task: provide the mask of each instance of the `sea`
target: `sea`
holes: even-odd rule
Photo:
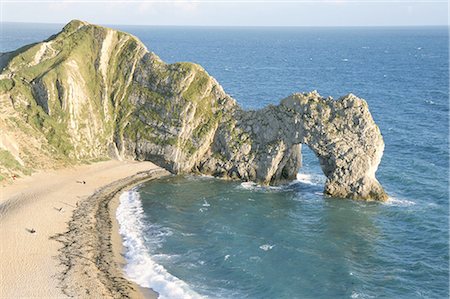
[[[373,117],[380,128],[386,145],[377,176],[391,198],[385,203],[371,203],[328,197],[322,194],[325,180],[316,157],[305,145],[302,150],[304,163],[295,181],[285,186],[267,187],[200,176],[172,176],[143,184],[121,195],[117,216],[124,241],[127,264],[124,269],[127,276],[142,286],[152,288],[160,293],[160,298],[449,298],[449,42],[448,27],[170,27],[108,25],[113,28],[132,33],[166,62],[191,61],[202,65],[244,109],[258,109],[270,104],[275,104],[292,93],[316,90],[323,96],[339,97],[352,92],[367,101]],[[30,43],[40,41],[60,30],[63,25],[49,24],[1,23],[0,51],[9,51]]]

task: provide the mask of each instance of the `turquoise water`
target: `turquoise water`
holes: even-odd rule
[[[339,96],[352,92],[366,99],[385,140],[386,148],[377,176],[391,197],[387,204],[369,204],[323,197],[322,192],[324,180],[316,159],[307,148],[303,149],[305,162],[297,181],[280,189],[267,189],[256,186],[207,178],[175,177],[145,184],[138,191],[123,195],[120,212],[128,253],[127,273],[142,285],[153,287],[169,298],[184,298],[202,296],[214,298],[448,298],[449,275],[448,132],[449,99],[448,86],[448,28],[198,28],[115,26],[137,36],[166,62],[193,61],[202,64],[244,108],[251,109],[278,103],[280,99],[294,92],[317,89],[323,96]],[[41,40],[58,30],[58,25],[6,24],[2,25],[1,50],[11,50],[28,43]]]
[[[299,182],[283,188],[269,189],[212,179],[189,177],[176,177],[148,184],[139,189],[146,221],[153,224],[145,232],[149,251],[155,262],[164,266],[172,275],[181,278],[200,294],[216,298],[429,298],[445,298],[447,293],[447,244],[443,235],[440,239],[423,238],[445,232],[437,224],[422,223],[422,215],[438,213],[439,207],[433,204],[420,205],[405,201],[398,201],[386,204],[371,204],[324,198],[321,194],[322,186],[304,182]]]

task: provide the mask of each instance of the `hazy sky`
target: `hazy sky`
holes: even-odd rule
[[[122,1],[32,1],[0,0],[1,10],[1,21],[6,22],[29,22],[66,23],[72,19],[79,19],[98,24],[130,24],[153,25],[202,25],[209,26],[213,25],[226,26],[246,25],[261,26],[368,26],[375,25],[379,26],[400,25],[448,25],[448,5],[446,0],[418,1],[395,0],[391,1],[357,0],[338,0],[330,1],[318,0],[314,1],[290,0],[275,1],[197,0]]]

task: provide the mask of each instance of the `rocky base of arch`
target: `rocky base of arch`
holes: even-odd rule
[[[196,163],[196,171],[217,176],[256,182],[266,185],[277,185],[295,179],[301,165],[301,144],[309,146],[318,158],[323,172],[327,178],[324,193],[334,197],[383,201],[387,200],[387,195],[375,176],[384,148],[382,136],[369,111],[367,102],[351,94],[338,99],[322,98],[316,91],[309,93],[295,94],[281,101],[280,105],[267,107],[256,111],[236,110],[232,119],[222,123],[217,130],[210,150],[200,162]]]

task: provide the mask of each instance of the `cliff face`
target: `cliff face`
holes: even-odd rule
[[[338,100],[325,99],[315,92],[304,94],[295,94],[285,99],[277,106],[270,106],[258,111],[244,111],[201,66],[190,63],[165,64],[157,55],[148,51],[140,41],[128,34],[78,21],[71,21],[61,32],[45,41],[0,56],[0,101],[2,112],[0,120],[0,172],[5,176],[27,174],[30,170],[105,158],[149,160],[175,173],[193,172],[270,184],[276,184],[294,179],[301,164],[301,144],[307,144],[316,154],[327,179],[325,192],[333,196],[384,201],[387,197],[374,175],[382,155],[384,146],[380,132],[371,116],[366,102],[350,94]]]
[[[57,165],[62,165],[82,160],[105,158],[110,155],[112,137],[121,118],[120,112],[122,104],[125,101],[136,64],[148,50],[135,38],[130,35],[78,21],[72,21],[64,27],[62,31],[43,42],[23,47],[13,52],[1,54],[0,65],[3,69],[0,75],[0,100],[2,111],[0,123],[3,137],[14,142],[14,146],[3,145],[4,150],[8,150],[25,169],[51,167]],[[2,168],[0,172],[8,174],[8,169]],[[14,153],[10,148],[18,148]]]

